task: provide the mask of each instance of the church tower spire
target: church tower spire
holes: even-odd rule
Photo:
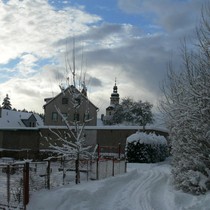
[[[116,84],[116,77],[115,79],[115,85],[113,87],[113,93],[111,94],[110,101],[110,105],[115,105],[119,104],[119,98],[120,100],[118,92],[118,88]]]
[[[118,89],[116,79],[115,77],[115,83],[113,87],[113,93],[112,91],[110,99],[110,103],[109,107],[106,108],[106,115],[102,117],[104,118],[102,119],[105,125],[106,124],[112,124],[112,119],[115,112],[116,106],[120,104],[119,103],[120,98],[118,93]]]

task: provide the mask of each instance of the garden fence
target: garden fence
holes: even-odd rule
[[[24,163],[15,163],[11,164],[1,164],[0,167],[0,209],[17,209],[18,206],[20,210],[25,208],[24,207],[28,202],[29,196],[27,196],[26,192],[28,191],[27,184],[26,184],[29,180],[29,178],[26,173],[28,165]]]
[[[0,164],[0,209],[17,209],[17,207],[20,209],[25,209],[29,201],[29,196],[33,191],[37,191],[43,189],[49,189],[64,185],[71,184],[75,184],[75,159],[59,158],[61,159],[51,159],[39,162],[19,162]],[[96,159],[80,160],[80,178],[81,182],[92,180],[97,180],[124,173],[126,172],[126,162],[124,159],[108,158],[98,158]]]

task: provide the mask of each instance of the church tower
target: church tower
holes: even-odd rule
[[[112,91],[110,99],[110,103],[109,107],[106,108],[106,114],[103,118],[104,123],[107,124],[111,123],[112,119],[113,116],[115,112],[115,107],[119,104],[120,96],[119,98],[118,88],[116,84],[116,78],[115,80],[115,85],[113,87],[113,93]]]
[[[115,84],[113,88],[113,93],[111,94],[110,101],[110,105],[114,105],[114,106],[119,104],[119,98],[120,100],[118,92],[118,88],[116,84],[116,78],[115,80]]]

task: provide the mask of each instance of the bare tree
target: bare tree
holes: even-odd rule
[[[73,105],[73,110],[71,110],[74,114],[74,121],[69,121],[67,117],[63,115],[59,107],[55,106],[56,111],[62,119],[67,129],[64,134],[59,131],[54,129],[49,130],[54,134],[56,141],[49,137],[45,137],[49,143],[51,148],[58,154],[67,157],[75,158],[76,184],[80,183],[80,159],[89,158],[93,155],[89,151],[92,146],[85,146],[85,137],[84,130],[86,123],[92,120],[89,116],[89,112],[88,105],[85,111],[85,115],[82,121],[76,117],[79,115],[79,109],[81,105],[84,101],[80,100],[84,97],[81,96],[86,92],[85,77],[83,83],[81,80],[81,76],[78,76],[76,67],[75,44],[75,40],[73,40],[72,58],[69,54],[68,50],[66,50],[66,56],[65,60],[66,66],[66,73],[71,75],[72,79],[73,85],[68,85],[68,86],[65,92],[63,87],[60,88],[64,95],[70,96],[72,105]],[[77,85],[79,85],[82,83],[82,90],[78,90]],[[80,75],[82,71],[80,68]],[[87,95],[84,96],[88,100],[86,97]],[[68,78],[69,81],[69,77]]]

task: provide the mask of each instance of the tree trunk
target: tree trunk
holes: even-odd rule
[[[80,183],[80,176],[79,163],[80,159],[79,161],[79,155],[78,153],[77,158],[75,162],[75,167],[76,177],[75,181],[77,185],[78,184]]]

